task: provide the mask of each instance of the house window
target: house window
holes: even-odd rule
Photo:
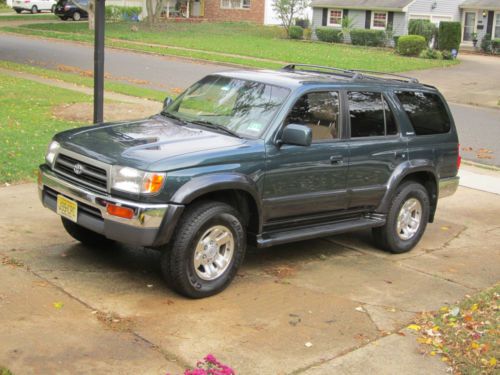
[[[249,9],[250,7],[250,0],[221,0],[221,8],[226,9]]]
[[[495,20],[493,34],[492,38],[500,38],[500,12],[496,12],[495,15]]]
[[[371,28],[374,29],[386,29],[388,16],[387,12],[374,12],[372,18],[372,23]]]
[[[340,27],[342,26],[343,10],[339,9],[329,9],[328,26]]]

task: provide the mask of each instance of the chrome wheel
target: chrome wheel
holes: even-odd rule
[[[399,212],[397,222],[397,233],[399,237],[403,240],[408,240],[414,237],[418,231],[421,224],[422,214],[422,206],[419,200],[415,198],[410,198],[404,203]]]
[[[194,266],[197,276],[204,280],[213,280],[219,278],[227,269],[233,257],[235,244],[234,237],[230,229],[222,225],[218,225],[210,228],[202,235],[196,246],[194,257]]]

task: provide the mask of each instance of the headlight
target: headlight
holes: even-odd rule
[[[49,145],[46,154],[45,159],[47,163],[48,164],[52,167],[56,156],[58,151],[60,147],[60,145],[58,142],[54,141],[52,141]]]
[[[136,194],[151,194],[158,193],[161,189],[166,178],[166,173],[146,172],[129,167],[117,166],[113,166],[111,174],[111,188],[113,189]]]

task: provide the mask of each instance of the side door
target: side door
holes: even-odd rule
[[[333,90],[307,92],[295,101],[284,121],[278,134],[278,139],[283,128],[289,124],[300,124],[311,127],[313,137],[311,145],[306,147],[273,142],[267,145],[267,157],[263,191],[264,217],[266,221],[314,214],[339,210],[347,207],[347,200],[346,183],[348,159],[348,145],[344,136],[345,132],[344,118],[342,114],[341,95],[339,91]]]
[[[349,208],[362,208],[371,209],[378,206],[387,188],[387,184],[393,172],[399,165],[408,159],[407,137],[402,137],[400,129],[399,122],[394,114],[395,105],[390,96],[378,91],[353,90],[346,93],[347,109],[349,119],[348,123],[349,133],[349,169],[347,183],[350,197],[349,202]]]

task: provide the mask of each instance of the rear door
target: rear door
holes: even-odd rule
[[[349,202],[349,208],[363,208],[372,209],[379,204],[386,190],[389,179],[393,172],[399,165],[408,159],[407,144],[406,137],[402,137],[399,124],[394,113],[395,104],[390,96],[380,91],[362,90],[353,90],[346,93],[349,135],[349,167],[347,185],[350,197]]]

